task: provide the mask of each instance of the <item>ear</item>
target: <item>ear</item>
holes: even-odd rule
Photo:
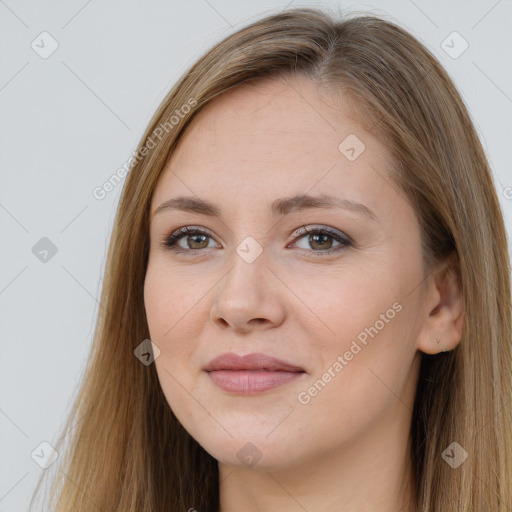
[[[454,349],[459,343],[462,337],[464,315],[463,306],[459,259],[455,250],[450,255],[439,263],[429,277],[425,297],[425,317],[423,326],[418,338],[418,349],[427,354],[433,354]]]

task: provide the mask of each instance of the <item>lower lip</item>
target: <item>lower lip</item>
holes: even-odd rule
[[[219,370],[207,372],[214,383],[223,390],[244,394],[253,394],[276,388],[288,383],[301,377],[306,372],[273,371],[259,370]]]

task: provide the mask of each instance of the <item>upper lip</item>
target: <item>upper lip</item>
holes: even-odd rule
[[[277,371],[300,372],[306,371],[300,367],[262,353],[253,353],[245,355],[240,355],[233,353],[225,353],[213,359],[209,363],[204,369],[205,371],[228,370],[262,370]]]

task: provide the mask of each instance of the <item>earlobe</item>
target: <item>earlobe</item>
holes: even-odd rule
[[[454,250],[448,258],[444,259],[432,276],[431,287],[432,293],[435,297],[434,304],[429,306],[423,327],[418,340],[418,349],[427,354],[436,354],[453,350],[461,342],[464,319],[462,289],[460,274],[460,268],[457,254]]]

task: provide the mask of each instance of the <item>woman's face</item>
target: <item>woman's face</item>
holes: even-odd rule
[[[306,78],[268,80],[228,92],[210,103],[189,126],[159,180],[151,204],[150,249],[144,296],[151,341],[161,350],[155,361],[160,384],[172,410],[184,427],[211,455],[223,463],[243,467],[286,468],[330,452],[385,443],[387,434],[407,440],[419,366],[418,344],[428,312],[423,299],[424,277],[419,228],[414,211],[384,169],[390,161],[386,148],[359,124],[347,97],[335,98]],[[279,359],[294,368],[278,366],[266,370],[262,358],[252,360],[259,369],[221,364],[215,372],[204,370],[214,358],[227,353],[243,356],[256,353]],[[168,237],[183,227],[200,230],[198,234],[180,232],[170,247],[163,246]],[[158,206],[171,199],[174,203],[154,214]],[[214,211],[198,206],[205,201]],[[189,201],[175,201],[185,195]]]

